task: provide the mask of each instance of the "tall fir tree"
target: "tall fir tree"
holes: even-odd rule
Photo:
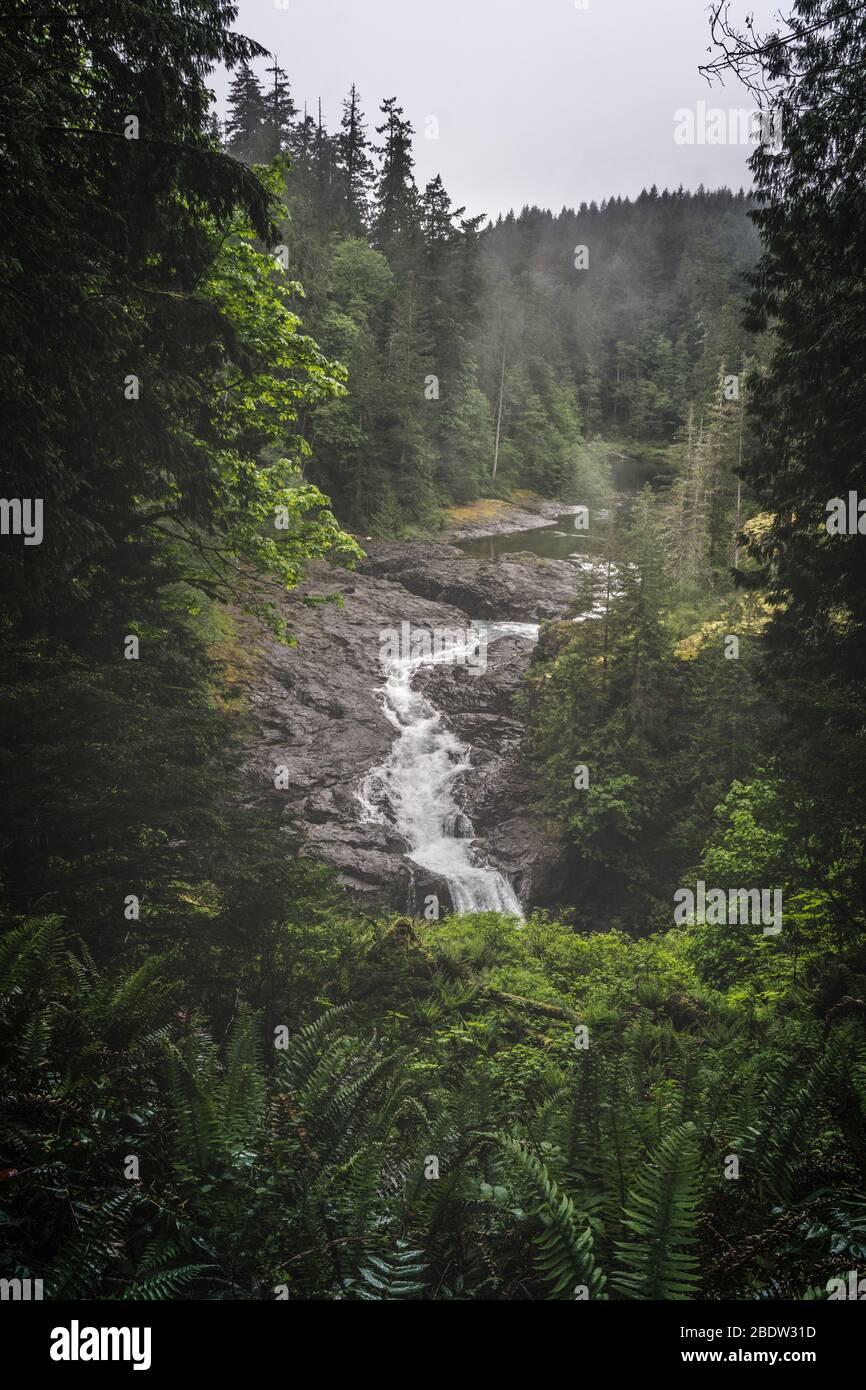
[[[353,83],[348,97],[344,100],[340,132],[337,138],[336,161],[337,174],[341,190],[342,206],[349,231],[355,235],[363,234],[370,224],[370,202],[374,173],[366,127],[357,87]]]
[[[286,152],[290,146],[292,128],[296,114],[296,107],[291,95],[290,84],[286,73],[280,66],[278,60],[275,56],[272,65],[265,69],[272,79],[263,92],[263,122],[269,131],[274,155]]]
[[[227,147],[232,154],[246,163],[264,162],[272,155],[272,143],[265,125],[266,107],[261,83],[249,64],[243,61],[231,82],[228,99],[229,112],[225,128]]]
[[[302,117],[296,121],[292,128],[289,144],[289,151],[296,168],[304,173],[308,173],[312,167],[317,137],[317,124],[315,120],[309,113],[305,102]]]
[[[382,144],[376,148],[381,160],[377,185],[373,232],[375,244],[387,253],[395,251],[399,245],[408,246],[417,235],[419,228],[419,199],[414,177],[414,158],[412,146],[414,130],[410,122],[404,118],[403,108],[397,105],[396,98],[387,98],[382,102],[381,109],[384,119],[382,125],[376,127],[377,134],[384,137]]]
[[[866,770],[863,742],[866,714],[866,472],[862,442],[866,428],[866,322],[862,310],[866,268],[866,243],[858,231],[866,218],[863,151],[866,146],[866,90],[862,78],[862,56],[866,47],[866,11],[831,0],[797,0],[786,39],[756,48],[750,38],[732,42],[725,62],[750,81],[757,63],[774,93],[778,144],[759,144],[751,161],[761,202],[755,218],[764,240],[764,254],[753,277],[750,323],[754,330],[772,329],[774,350],[766,372],[756,373],[752,390],[757,448],[743,462],[743,476],[764,511],[764,524],[753,535],[749,553],[760,569],[742,574],[744,582],[765,587],[774,607],[767,634],[765,678],[786,719],[779,757],[789,782],[791,812],[809,863],[828,866],[824,886],[832,893],[837,920],[866,917],[864,829]],[[840,507],[845,518],[835,531],[831,520]]]

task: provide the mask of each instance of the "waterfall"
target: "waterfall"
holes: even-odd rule
[[[455,800],[455,784],[471,766],[471,749],[444,725],[442,712],[411,685],[414,675],[423,666],[459,661],[478,648],[482,624],[464,638],[433,654],[389,656],[383,660],[384,683],[378,690],[385,714],[398,733],[386,760],[366,774],[357,792],[364,819],[392,826],[408,845],[407,858],[446,881],[455,912],[494,910],[523,918],[522,907],[510,884],[499,871],[479,861],[472,848],[474,831],[471,823]],[[519,628],[524,636],[533,625],[491,624],[486,629],[487,640]]]

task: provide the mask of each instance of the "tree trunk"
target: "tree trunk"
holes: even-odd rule
[[[506,350],[504,344],[503,347],[499,394],[494,457],[492,472],[492,479],[496,477],[498,465],[498,458],[500,442],[501,423],[504,391],[504,382],[506,359]]]

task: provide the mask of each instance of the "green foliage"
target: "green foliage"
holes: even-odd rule
[[[539,1273],[550,1289],[549,1297],[554,1299],[567,1293],[572,1297],[591,1298],[603,1297],[604,1278],[593,1259],[591,1229],[589,1224],[578,1234],[574,1205],[568,1196],[560,1193],[544,1164],[521,1143],[507,1136],[500,1136],[499,1141],[523,1175],[534,1194],[536,1206],[532,1214],[540,1221],[544,1232],[536,1246],[535,1262]]]
[[[368,1265],[361,1270],[349,1292],[362,1301],[390,1301],[401,1300],[423,1295],[426,1288],[422,1277],[426,1271],[422,1251],[410,1249],[405,1241],[397,1240],[392,1256],[386,1259],[371,1257]]]
[[[696,863],[715,824],[715,810],[737,776],[750,773],[761,739],[772,728],[772,712],[765,703],[758,678],[760,653],[735,600],[711,601],[715,619],[693,631],[694,614],[688,610],[680,617],[669,610],[673,578],[658,503],[647,487],[637,501],[627,528],[618,525],[607,537],[608,552],[588,575],[574,606],[585,620],[546,627],[524,682],[520,708],[526,719],[539,804],[556,820],[571,851],[573,880],[580,884],[579,921],[589,928],[602,913],[611,925],[641,932],[648,921],[670,921],[674,893],[684,869]],[[742,633],[739,660],[725,660],[724,637],[730,629]],[[581,766],[588,770],[588,786],[574,775]]]
[[[224,1001],[239,993],[234,950],[217,935],[195,953],[130,969],[114,961],[101,968],[51,921],[9,925],[0,995],[7,1114],[0,1138],[6,1164],[18,1171],[0,1189],[7,1266],[45,1274],[53,1297],[271,1298],[286,1283],[293,1298],[513,1298],[632,1297],[755,1296],[768,1284],[767,1250],[787,1251],[791,1280],[814,1284],[832,1274],[835,1227],[856,1244],[862,1216],[850,1203],[865,1135],[862,1102],[866,1064],[856,1024],[840,1018],[822,1046],[820,1024],[733,1007],[693,975],[685,932],[632,945],[603,933],[588,938],[543,917],[521,928],[490,913],[429,927],[409,948],[415,967],[382,969],[383,926],[345,962],[347,989],[359,997],[324,1010],[296,985],[292,1007],[271,998],[265,1008],[273,1019],[299,1018],[284,1049],[255,1007],[239,998],[226,1018]],[[184,1006],[206,966],[213,985],[209,1021]],[[742,1158],[734,1208],[721,1172],[731,1151]],[[702,1243],[703,1216],[727,1231],[726,1253]],[[308,953],[305,970],[314,986],[333,972],[325,957]],[[589,1048],[575,1047],[568,1017],[589,1017]],[[130,1154],[138,1157],[140,1179],[125,1175]],[[25,1027],[31,1012],[43,1022],[38,1033]],[[502,988],[519,977],[522,994]],[[838,1192],[837,1210],[820,1194]]]
[[[866,19],[819,0],[800,0],[798,12],[825,20],[767,55],[798,124],[781,154],[756,153],[765,249],[752,307],[756,330],[775,320],[776,346],[757,343],[734,322],[738,277],[756,254],[743,195],[649,193],[553,215],[531,207],[486,229],[453,207],[439,177],[416,188],[409,123],[393,98],[385,101],[377,170],[354,87],[337,138],[296,109],[277,61],[266,91],[250,65],[262,51],[227,28],[233,11],[215,0],[73,9],[48,0],[7,35],[0,96],[9,232],[1,253],[9,494],[44,497],[48,526],[38,554],[5,544],[0,765],[10,789],[0,850],[0,1242],[5,1273],[42,1278],[51,1299],[272,1299],[284,1285],[297,1300],[773,1299],[820,1296],[830,1278],[865,1259],[866,1090],[863,829],[863,572],[855,537],[831,537],[820,523],[824,497],[856,485],[862,351],[859,131],[864,103],[856,63]],[[333,491],[339,514],[385,531],[434,522],[440,504],[473,497],[519,483],[597,502],[607,472],[599,428],[643,441],[655,481],[613,525],[573,616],[544,630],[522,699],[541,805],[569,842],[569,904],[518,923],[490,912],[402,926],[399,951],[388,922],[353,912],[281,817],[239,803],[244,710],[225,668],[243,667],[247,620],[217,607],[231,603],[283,627],[274,594],[301,581],[308,561],[358,557],[317,482]],[[670,925],[673,889],[701,873],[721,885],[781,884],[785,906],[779,938],[746,926]],[[217,61],[235,69],[225,157],[214,140],[205,75]],[[726,364],[750,373],[745,408],[729,411],[723,385]],[[733,596],[727,571],[742,560],[741,585],[765,588],[774,605]],[[592,272],[575,275],[571,247],[593,247]],[[128,111],[142,112],[141,139],[123,139]],[[291,275],[267,251],[281,238],[290,249]],[[727,631],[743,638],[737,662],[721,652]],[[127,635],[139,638],[142,660],[124,659]]]
[[[753,264],[759,250],[745,194],[646,190],[635,200],[616,198],[554,213],[534,207],[487,222],[454,207],[438,174],[422,189],[416,184],[412,125],[394,96],[383,100],[373,147],[355,85],[346,98],[338,132],[294,111],[283,72],[274,66],[274,98],[249,66],[241,66],[232,85],[225,147],[240,160],[259,165],[278,150],[289,153],[280,237],[291,249],[292,275],[304,284],[304,317],[316,337],[349,369],[350,397],[317,404],[304,416],[304,437],[313,447],[309,471],[350,524],[396,536],[404,525],[432,525],[441,505],[508,493],[517,484],[570,501],[601,501],[609,460],[594,447],[603,434],[667,451],[662,470],[683,488],[682,577],[723,574],[733,561],[738,508],[731,467],[742,446],[744,391],[738,406],[720,403],[724,369],[743,375],[754,344],[737,320],[743,272]],[[590,269],[574,270],[574,246],[592,246]]]
[[[804,1147],[809,1134],[808,1121],[837,1086],[840,1073],[855,1059],[862,1061],[865,1046],[848,1027],[839,1025],[812,1059],[805,1057],[777,1062],[768,1080],[761,1108],[761,1121],[745,1138],[743,1148],[755,1172],[755,1181],[778,1200],[786,1201],[797,1184],[799,1171],[804,1160]]]
[[[647,1299],[681,1299],[695,1296],[697,1281],[697,1259],[685,1248],[695,1243],[699,1203],[698,1159],[695,1126],[688,1122],[663,1137],[628,1199],[623,1223],[631,1235],[630,1243],[619,1245],[618,1254],[623,1268],[614,1277],[614,1284],[625,1297]]]

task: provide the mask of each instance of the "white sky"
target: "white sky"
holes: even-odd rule
[[[725,86],[708,87],[696,68],[706,58],[709,39],[707,0],[588,0],[588,9],[577,8],[585,0],[288,0],[288,9],[277,8],[283,0],[239,0],[238,28],[274,51],[290,77],[295,102],[315,112],[319,96],[329,131],[338,125],[342,100],[353,80],[359,88],[371,135],[382,97],[395,95],[416,128],[416,174],[420,185],[439,171],[454,202],[491,215],[533,203],[554,209],[612,195],[636,195],[644,187],[748,186],[748,146],[675,143],[674,112],[704,101],[708,107],[751,107],[749,97],[730,77]],[[753,15],[759,33],[772,26],[779,0],[731,0],[732,16]],[[227,77],[221,72],[213,78],[223,114]],[[439,139],[423,138],[428,116],[439,119]]]

